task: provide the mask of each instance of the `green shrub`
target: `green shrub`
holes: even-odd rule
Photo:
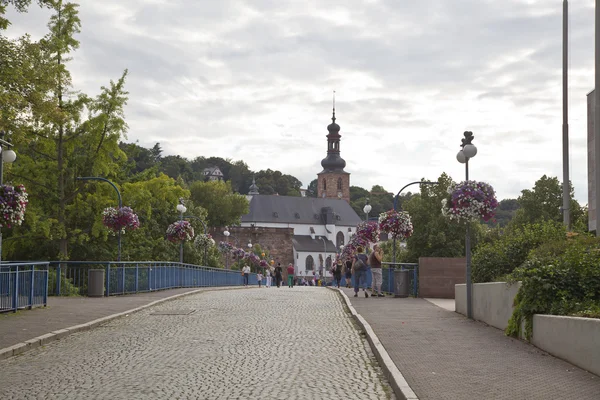
[[[526,225],[509,230],[505,230],[498,240],[488,243],[484,243],[480,245],[473,255],[472,264],[472,276],[473,282],[492,282],[498,277],[509,274],[526,261],[530,251],[547,242],[553,242],[557,240],[566,240],[566,231],[562,224],[550,221]]]
[[[532,331],[532,319],[534,314],[569,315],[596,317],[600,316],[600,240],[589,236],[579,236],[570,239],[548,243],[531,252],[529,259],[520,267],[514,270],[510,277],[510,281],[521,281],[522,285],[515,299],[515,308],[506,331],[508,335],[515,336],[519,335],[522,322],[525,321],[525,338],[530,339]]]

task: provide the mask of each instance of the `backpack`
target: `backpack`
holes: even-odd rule
[[[359,257],[363,254],[360,254],[356,256],[356,260],[354,264],[355,271],[356,270],[364,270],[366,269],[366,265],[364,261],[363,262],[362,257]],[[364,255],[363,256],[364,258]]]

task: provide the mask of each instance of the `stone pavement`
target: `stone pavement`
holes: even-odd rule
[[[49,297],[47,308],[35,308],[31,310],[23,310],[16,313],[6,313],[0,314],[0,349],[5,348],[48,333],[73,326],[118,313],[123,312],[175,295],[195,291],[199,288],[183,288],[121,296],[116,296],[96,298],[80,297]],[[215,288],[204,288],[209,291]]]
[[[199,293],[175,299],[111,321],[89,331],[77,333],[14,357],[0,361],[0,399],[334,399],[385,399],[393,396],[364,338],[347,312],[338,293],[323,288],[297,287],[293,289],[285,288],[226,290]]]
[[[362,292],[354,299],[352,289],[342,289],[349,298],[353,307],[367,321],[410,386],[421,400],[520,399],[600,399],[600,378],[552,356],[522,341],[506,337],[502,331],[479,322],[472,321],[459,314],[437,306],[423,299],[402,298],[364,298]]]

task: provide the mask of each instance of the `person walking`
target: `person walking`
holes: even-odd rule
[[[342,262],[340,259],[338,259],[334,268],[332,272],[333,272],[334,279],[337,284],[337,287],[340,288],[340,284],[341,280],[342,272],[343,267]]]
[[[257,275],[257,280],[259,288],[261,288],[261,287],[263,276],[261,272],[258,272]]]
[[[271,283],[272,279],[271,270],[268,266],[265,270],[266,280],[266,285],[264,285],[268,288],[271,287]]]
[[[366,281],[367,265],[368,261],[367,257],[364,253],[364,248],[361,246],[357,246],[357,253],[354,257],[352,265],[352,269],[354,277],[354,293],[355,291],[354,297],[358,297],[358,293],[361,285],[365,296],[367,299],[369,296],[366,290]]]
[[[280,263],[277,263],[277,267],[275,267],[275,274],[276,284],[278,288],[281,286],[282,278],[282,268]]]
[[[385,297],[381,291],[382,279],[382,267],[383,251],[378,244],[375,244],[372,252],[369,257],[369,265],[371,266],[372,280],[372,297]]]
[[[349,257],[347,257],[344,263],[345,277],[346,287],[349,288],[352,286],[352,259]]]
[[[250,268],[248,265],[244,265],[243,270],[242,268],[243,278],[243,283],[246,288],[248,285],[250,272]]]
[[[289,288],[293,288],[294,284],[294,274],[295,270],[294,267],[292,263],[289,263],[287,268],[288,280],[288,286]]]

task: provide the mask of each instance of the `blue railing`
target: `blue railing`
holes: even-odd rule
[[[400,269],[401,270],[407,270],[409,274],[409,295],[413,297],[418,297],[418,263],[397,263],[394,265],[391,263],[383,263],[382,274],[382,292],[394,293],[394,270]],[[372,285],[372,277],[371,270],[370,267],[366,275],[366,285],[369,289]],[[344,276],[342,276],[341,285],[346,286],[346,280]],[[332,278],[327,278],[327,284],[332,285]],[[350,285],[353,286],[355,282],[351,282]]]
[[[70,261],[66,262],[50,262],[49,294],[57,296],[82,295],[88,295],[88,288],[91,270],[100,269],[104,271],[104,296],[145,292],[176,288],[195,287],[239,286],[243,284],[243,278],[240,271],[228,270],[169,262],[89,262]],[[257,285],[256,274],[250,274],[249,284]]]
[[[49,262],[20,262],[18,263],[4,263],[0,265],[0,312],[4,312],[11,311],[15,312],[19,309],[28,308],[30,309],[36,306],[47,306]]]

